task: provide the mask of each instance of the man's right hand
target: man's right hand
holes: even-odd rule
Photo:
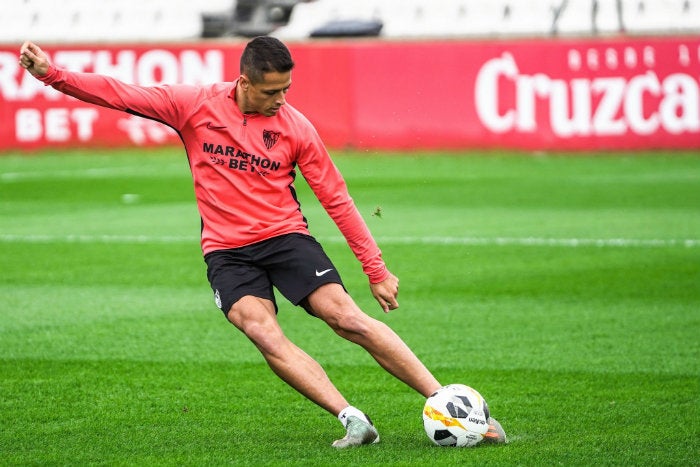
[[[21,46],[20,53],[19,64],[35,77],[42,77],[48,73],[50,63],[46,54],[36,45],[31,42],[27,41]]]

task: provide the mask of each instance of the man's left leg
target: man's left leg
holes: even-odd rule
[[[338,335],[361,346],[370,353],[375,360],[388,372],[427,398],[442,386],[405,343],[389,326],[365,314],[356,304],[352,298],[339,284],[329,283],[318,288],[307,297],[307,302],[314,315],[325,321]]]
[[[339,284],[325,284],[309,295],[307,302],[316,316],[320,317],[339,335],[365,348],[384,369],[426,397],[438,390],[441,385],[398,335],[385,324],[366,315],[359,308]],[[497,420],[489,418],[489,430],[485,438],[485,443],[506,443],[507,439],[505,432]]]

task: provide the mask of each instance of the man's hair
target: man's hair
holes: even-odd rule
[[[267,36],[261,36],[253,39],[246,45],[240,60],[240,73],[245,75],[254,83],[259,83],[263,81],[263,74],[273,72],[283,73],[289,71],[295,66],[288,49],[282,42],[275,38]]]

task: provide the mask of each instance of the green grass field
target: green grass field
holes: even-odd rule
[[[529,156],[509,154],[335,154],[353,196],[383,250],[388,265],[401,279],[400,309],[384,316],[370,295],[359,265],[300,177],[297,186],[309,224],[343,274],[348,289],[367,312],[393,327],[444,383],[461,382],[479,389],[510,436],[509,445],[458,449],[434,447],[422,432],[422,397],[385,374],[366,353],[335,336],[323,323],[281,301],[279,318],[290,337],[320,362],[351,402],[371,414],[383,437],[380,444],[338,453],[329,444],[344,433],[338,421],[291,390],[271,373],[251,344],[226,321],[213,303],[198,245],[199,222],[184,154],[178,149],[81,152],[0,156],[0,465],[522,465],[698,466],[700,457],[700,154],[674,154]]]

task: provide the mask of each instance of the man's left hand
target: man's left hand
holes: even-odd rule
[[[386,313],[399,307],[397,299],[399,287],[399,279],[389,272],[389,276],[384,281],[374,284],[370,284],[370,288],[374,297],[378,302],[384,311]]]

